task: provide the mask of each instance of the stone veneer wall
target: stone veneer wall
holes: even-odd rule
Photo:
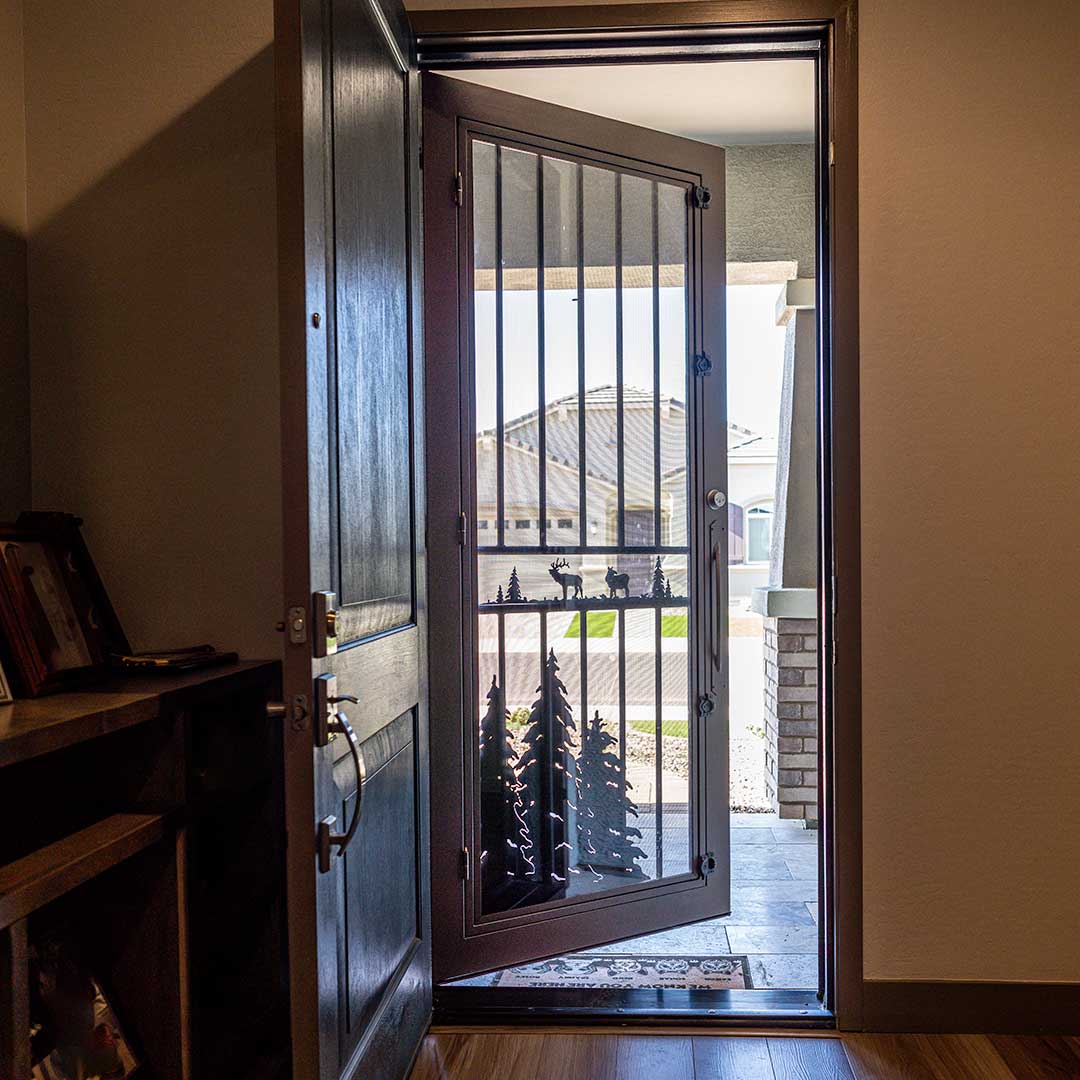
[[[814,619],[766,618],[764,622],[765,650],[766,792],[781,818],[802,819],[809,828],[818,826],[818,654],[817,623]]]

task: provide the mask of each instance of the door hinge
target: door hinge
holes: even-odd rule
[[[835,166],[835,151],[834,142],[830,139],[828,146],[828,166]]]
[[[694,373],[700,376],[705,376],[711,373],[713,365],[710,357],[704,351],[693,356],[693,365]]]
[[[470,881],[470,856],[468,847],[461,849],[460,856],[459,872],[462,880],[466,881]]]
[[[711,192],[709,188],[701,185],[695,185],[691,190],[691,203],[694,208],[703,210],[708,209],[711,203]]]
[[[460,545],[463,546],[467,543],[468,527],[468,520],[466,512],[461,512],[459,516],[458,527],[458,540]]]
[[[717,868],[717,864],[715,856],[713,852],[706,852],[698,857],[698,870],[699,874],[703,879],[707,879]]]
[[[463,205],[464,191],[463,174],[459,171],[454,173],[453,191],[455,204],[460,207]]]

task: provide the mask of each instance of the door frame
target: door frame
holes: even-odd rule
[[[819,457],[820,540],[819,589],[822,739],[819,746],[821,787],[822,985],[825,1005],[841,1030],[860,1030],[863,1014],[861,686],[860,418],[859,412],[857,0],[676,0],[662,3],[410,12],[422,68],[637,62],[644,60],[766,59],[805,55],[810,42],[818,63],[816,170],[818,239],[817,284],[821,450]]]

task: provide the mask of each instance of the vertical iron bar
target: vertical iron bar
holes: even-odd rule
[[[619,728],[619,741],[620,751],[624,756],[626,752],[627,720],[626,691],[626,660],[625,609],[621,608],[618,611],[618,658]],[[621,784],[620,796],[625,796],[625,768]]]
[[[540,667],[541,707],[543,719],[543,737],[535,747],[540,763],[539,773],[541,780],[542,791],[539,795],[539,803],[542,879],[545,886],[551,886],[555,862],[554,851],[557,831],[551,814],[554,809],[555,773],[554,742],[554,714],[552,706],[551,684],[547,672],[547,613],[542,611],[539,615],[540,631]]]
[[[498,641],[498,676],[500,689],[502,690],[504,701],[506,700],[506,650],[505,617],[500,611],[497,615]]]
[[[659,880],[663,875],[663,831],[662,810],[663,772],[663,714],[662,710],[663,694],[662,633],[662,609],[658,606],[655,610],[654,637],[655,659],[655,794],[654,812],[657,876]]]
[[[586,442],[586,385],[585,314],[586,298],[585,275],[584,226],[584,167],[580,162],[577,166],[577,283],[578,304],[577,317],[578,355],[578,444],[579,498],[579,544],[583,549],[587,544]]]
[[[581,732],[583,733],[588,720],[588,630],[587,626],[588,614],[586,610],[582,609],[578,612],[579,622],[579,666],[580,670]],[[620,746],[620,752],[625,755],[625,748]]]
[[[661,389],[660,299],[660,284],[658,183],[653,181],[651,187],[652,259],[653,376],[654,380],[653,394],[654,490],[654,543],[659,546],[665,542],[661,532],[662,521],[661,502],[661,477],[662,469],[660,405]]]
[[[497,544],[501,547],[505,544],[504,437],[503,340],[503,264],[502,209],[502,145],[496,145],[495,176],[495,304],[496,420],[497,452]]]
[[[547,537],[546,460],[546,406],[545,383],[546,344],[545,335],[545,284],[544,183],[543,156],[537,155],[536,181],[537,225],[537,348],[539,475],[539,544],[546,547]]]
[[[625,454],[624,440],[623,333],[623,291],[622,174],[615,173],[615,304],[616,338],[617,456],[617,543],[620,547],[625,545]]]

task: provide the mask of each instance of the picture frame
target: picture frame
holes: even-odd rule
[[[81,518],[65,513],[32,511],[21,514],[14,525],[0,525],[0,626],[20,694],[33,697],[83,685],[108,673],[110,655],[131,650],[80,532]]]

